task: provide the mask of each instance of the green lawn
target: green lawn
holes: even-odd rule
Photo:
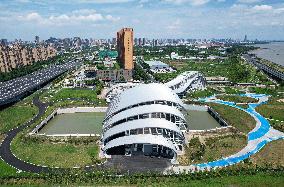
[[[19,158],[31,163],[53,167],[61,167],[66,168],[82,166],[89,165],[93,163],[94,159],[97,159],[99,150],[98,146],[95,142],[87,143],[86,142],[82,143],[76,143],[74,140],[74,143],[67,142],[61,143],[59,142],[57,143],[45,141],[35,141],[32,139],[23,139],[19,135],[12,141],[12,150],[15,155]]]
[[[61,167],[68,168],[72,167],[89,165],[93,163],[94,159],[97,159],[99,150],[98,146],[96,142],[90,142],[86,141],[80,142],[73,140],[70,142],[53,142],[46,140],[39,139],[37,142],[35,139],[23,138],[19,135],[12,141],[12,150],[15,155],[19,158],[31,163],[48,166],[55,167]]]
[[[283,99],[284,97],[271,97],[267,103],[257,107],[256,110],[258,112],[262,115],[267,118],[274,119],[274,120],[270,120],[270,124],[276,129],[281,131],[284,132],[284,124],[283,122],[279,122],[280,121],[284,121],[284,102],[280,102],[280,99]],[[280,120],[277,122],[276,120]]]
[[[96,103],[96,106],[106,106],[106,101],[101,99],[97,99],[97,90],[85,89],[79,89],[63,88],[59,90],[55,89],[51,90],[45,92],[40,95],[40,99],[44,102],[53,102],[53,105],[59,107],[64,107],[83,106],[94,106],[94,103]],[[67,99],[71,97],[71,100]]]
[[[284,88],[275,88],[277,89],[271,88],[266,87],[268,88],[253,87],[250,87],[249,90],[251,93],[263,94],[274,95],[274,96],[277,95],[278,89],[279,91],[283,91],[284,90],[280,90]]]
[[[209,87],[208,87],[204,90],[200,90],[193,92],[187,94],[187,98],[194,98],[194,99],[206,97],[212,96],[212,95],[221,93],[221,92]]]
[[[240,91],[240,90],[233,87],[224,87],[225,93],[228,94],[241,94],[246,93],[244,91]]]
[[[171,80],[175,78],[180,74],[182,73],[180,72],[175,72],[173,73],[155,73],[154,76],[155,80],[163,83],[168,82]]]
[[[252,117],[248,114],[245,112],[238,109],[236,109],[232,107],[214,103],[208,103],[215,111],[219,113],[224,120],[230,125],[238,129],[239,131],[247,134],[249,132],[255,127],[256,122],[253,117]]]
[[[0,111],[0,133],[4,133],[10,130],[11,129],[16,127],[26,122],[34,116],[37,112],[37,107],[30,105],[32,106],[21,106],[15,105]]]
[[[254,103],[258,102],[258,100],[250,97],[246,97],[235,95],[220,95],[216,96],[217,99],[221,99],[221,100],[233,102],[238,103]]]
[[[62,99],[73,98],[88,99],[86,100],[96,101],[97,99],[97,95],[95,90],[85,89],[77,89],[63,88],[57,92],[53,97],[52,99],[53,101]]]
[[[18,172],[16,171],[18,170],[4,162],[1,158],[0,160],[0,186],[1,184],[1,178],[6,177],[10,177],[8,178],[13,177],[21,177],[21,176],[23,177],[33,175],[33,174],[26,172]]]
[[[1,159],[0,160],[0,178],[2,177],[9,176],[13,176],[17,175],[17,170],[14,168],[10,166]]]

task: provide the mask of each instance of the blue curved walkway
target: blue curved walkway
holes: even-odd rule
[[[187,167],[182,169],[188,169],[189,171],[192,167],[196,167],[201,170],[207,168],[209,169],[219,167],[223,167],[235,164],[240,162],[248,158],[252,155],[256,153],[268,143],[274,140],[280,139],[284,139],[284,133],[283,133],[272,128],[267,120],[261,115],[255,111],[256,107],[267,102],[269,96],[264,94],[240,94],[240,96],[245,96],[253,98],[259,99],[259,103],[251,103],[247,109],[242,108],[238,106],[233,102],[229,102],[220,100],[215,98],[215,96],[211,96],[206,98],[199,99],[199,101],[206,102],[212,102],[225,105],[239,109],[246,112],[250,115],[255,118],[257,123],[255,128],[248,134],[248,144],[244,149],[237,153],[228,157],[218,160],[206,163],[196,164]]]

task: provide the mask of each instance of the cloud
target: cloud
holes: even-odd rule
[[[252,9],[252,10],[259,11],[264,11],[271,10],[274,8],[272,6],[268,5],[255,5]]]
[[[178,19],[176,20],[168,26],[166,27],[171,30],[175,30],[179,29],[182,25],[181,21],[182,20]]]
[[[206,4],[212,0],[161,0],[168,3],[178,4],[189,3],[194,6],[198,6]]]
[[[236,2],[248,4],[258,3],[262,1],[263,0],[239,0]]]
[[[251,6],[243,4],[234,4],[231,8],[231,9],[234,13],[251,14],[267,13],[268,12],[273,13],[274,8],[272,6],[268,5],[259,5]],[[280,9],[275,9],[278,10]]]
[[[113,17],[112,15],[108,15],[104,17],[106,18],[104,19],[109,20],[115,22],[120,20],[120,17]]]
[[[88,22],[90,23],[94,23],[102,21],[117,21],[121,18],[117,17],[113,17],[112,15],[105,15],[105,16],[99,13],[92,9],[82,9],[78,10],[72,11],[70,15],[66,14],[56,15],[51,15],[47,17],[43,17],[43,16],[36,12],[33,12],[23,15],[17,17],[17,20],[21,21],[37,23],[43,25],[60,25],[58,26],[65,25],[73,25],[80,24]]]
[[[104,4],[108,4],[123,3],[132,2],[135,0],[80,0],[77,2],[84,3],[89,3]]]

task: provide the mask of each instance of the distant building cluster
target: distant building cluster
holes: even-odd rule
[[[132,70],[126,70],[122,69],[116,70],[96,70],[86,69],[84,72],[87,79],[91,79],[95,78],[100,80],[109,82],[109,81],[113,82],[120,81],[128,81],[132,80],[132,74],[133,74]]]
[[[6,45],[0,44],[0,72],[8,72],[19,67],[20,67],[32,64],[39,61],[46,60],[51,57],[55,56],[57,52],[53,47],[49,46],[38,45],[35,47],[24,45],[17,43],[16,44],[10,45]]]

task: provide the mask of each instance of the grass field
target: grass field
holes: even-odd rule
[[[72,98],[78,98],[85,99],[93,101],[96,101],[97,99],[97,95],[95,90],[83,89],[74,89],[64,88],[60,90],[53,96],[52,101],[63,99]]]
[[[270,124],[276,129],[281,131],[284,132],[284,123],[279,121],[284,121],[284,102],[280,102],[280,99],[283,99],[283,97],[271,97],[268,102],[268,103],[257,107],[256,110],[258,112],[265,117],[274,120],[270,120]]]
[[[229,135],[225,136],[205,138],[204,139],[202,144],[201,141],[197,138],[193,138],[185,148],[185,154],[180,157],[179,160],[180,164],[185,165],[187,165],[195,163],[203,163],[213,161],[233,154],[236,153],[246,146],[246,138],[245,136],[237,135]]]
[[[49,102],[53,103],[54,106],[61,107],[86,106],[95,106],[93,105],[100,106],[106,106],[106,101],[101,99],[98,99],[97,96],[96,90],[86,89],[79,89],[63,88],[61,89],[57,89],[46,91],[40,95],[40,97],[41,101],[45,102]]]
[[[191,98],[195,99],[200,98],[212,96],[212,95],[221,93],[221,92],[209,87],[206,88],[208,89],[202,90],[201,90],[190,93],[187,94],[187,98]]]
[[[0,160],[0,177],[10,176],[14,176],[17,175],[17,170],[14,168],[10,166],[1,159]]]
[[[250,97],[246,97],[235,95],[220,95],[216,96],[217,99],[221,99],[221,100],[233,102],[238,103],[254,103],[258,102],[258,100]]]
[[[264,166],[268,164],[274,166],[278,166],[280,165],[284,167],[284,141],[283,139],[281,140],[273,141],[268,144],[262,149],[261,148],[260,152],[252,156],[250,159],[253,163],[258,163],[256,164],[260,165]]]
[[[37,113],[37,109],[36,107],[31,105],[31,106],[28,105],[26,106],[15,105],[0,111],[0,133],[4,133],[26,122],[30,119]]]
[[[219,113],[224,120],[230,125],[238,129],[239,131],[247,134],[249,132],[255,127],[256,123],[256,122],[253,117],[252,117],[248,114],[245,112],[238,109],[233,108],[228,106],[223,105],[214,103],[208,103],[215,111]]]
[[[30,140],[23,141],[19,135],[12,141],[12,150],[15,155],[19,158],[26,161],[34,164],[47,166],[54,167],[61,167],[66,168],[75,167],[79,167],[87,165],[91,165],[94,160],[97,159],[99,150],[98,145],[95,143],[84,144],[66,143],[59,143],[41,142],[37,142]]]

